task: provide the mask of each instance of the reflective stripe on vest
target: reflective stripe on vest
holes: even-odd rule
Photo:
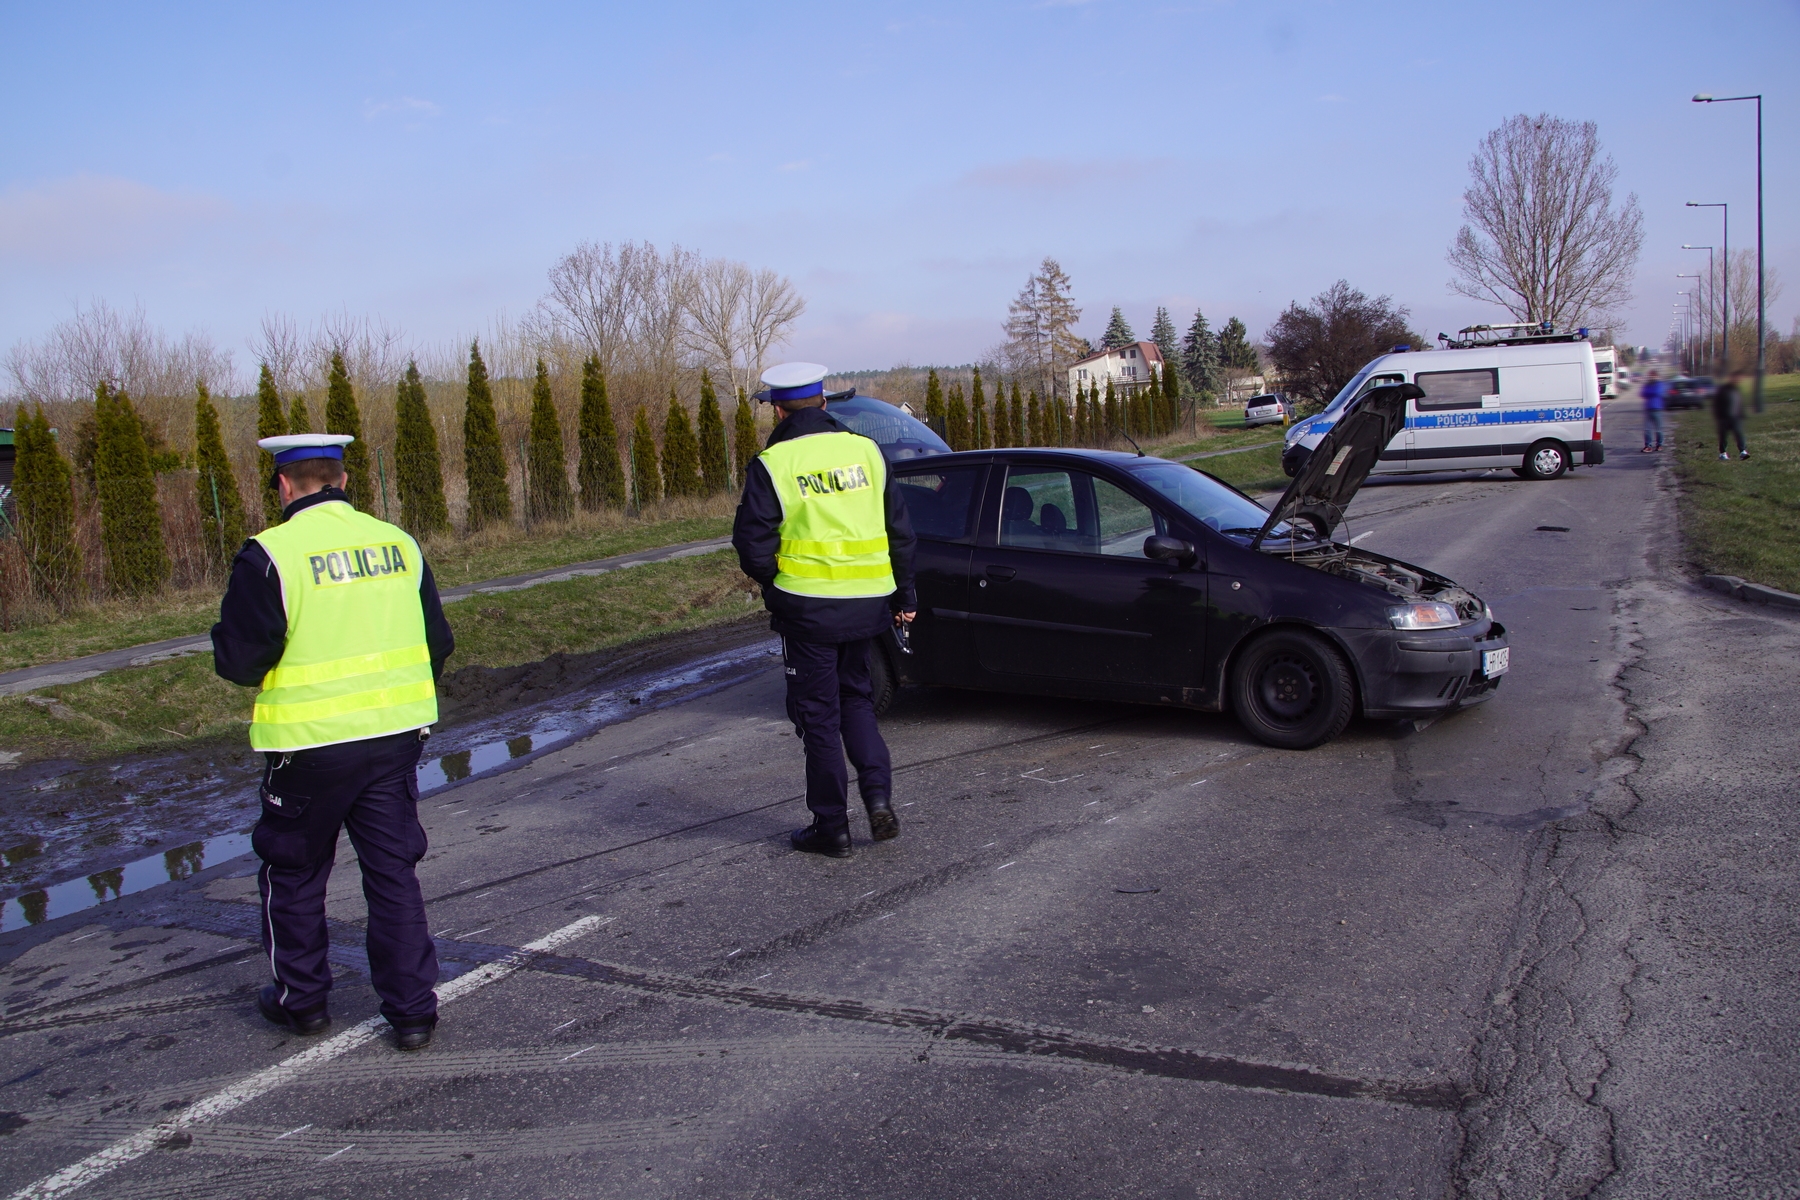
[[[346,502],[328,501],[304,510],[255,537],[269,554],[280,579],[289,632],[282,659],[265,677],[253,711],[249,740],[257,750],[290,751],[399,733],[435,723],[437,707],[419,592],[423,562],[416,540],[398,528],[357,511]]]
[[[856,433],[830,432],[793,439],[769,447],[760,454],[784,510],[774,587],[793,594],[830,598],[877,597],[889,595],[896,589],[888,553],[884,496],[887,466],[875,442]]]

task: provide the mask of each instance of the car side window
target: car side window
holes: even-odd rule
[[[1009,470],[1002,500],[998,541],[1000,546],[1114,556],[1143,557],[1143,541],[1158,530],[1153,511],[1114,484],[1081,471],[1014,467]]]
[[[904,474],[897,477],[898,489],[905,502],[915,534],[922,539],[941,541],[960,541],[971,536],[978,518],[980,484],[985,469],[981,465],[962,465],[926,472]]]
[[[1417,373],[1414,381],[1427,394],[1415,401],[1417,412],[1481,408],[1484,396],[1498,395],[1497,372],[1493,369]]]

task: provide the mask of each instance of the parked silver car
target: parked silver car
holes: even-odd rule
[[[1251,397],[1245,402],[1244,423],[1247,428],[1273,423],[1285,423],[1291,412],[1290,400],[1283,393],[1270,393]]]

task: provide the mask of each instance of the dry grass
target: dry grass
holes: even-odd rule
[[[1738,461],[1735,440],[1730,444],[1731,461],[1718,461],[1716,435],[1709,411],[1682,412],[1675,422],[1676,467],[1682,485],[1681,514],[1683,542],[1689,564],[1698,573],[1726,574],[1800,594],[1800,374],[1767,378],[1765,388],[1766,412],[1748,415],[1745,422],[1750,461]]]

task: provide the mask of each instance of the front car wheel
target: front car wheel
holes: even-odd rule
[[[1354,688],[1350,668],[1336,648],[1318,634],[1296,629],[1280,629],[1259,636],[1240,653],[1232,674],[1230,690],[1234,712],[1248,733],[1267,744],[1288,749],[1311,749],[1337,736],[1348,723],[1354,708]]]

